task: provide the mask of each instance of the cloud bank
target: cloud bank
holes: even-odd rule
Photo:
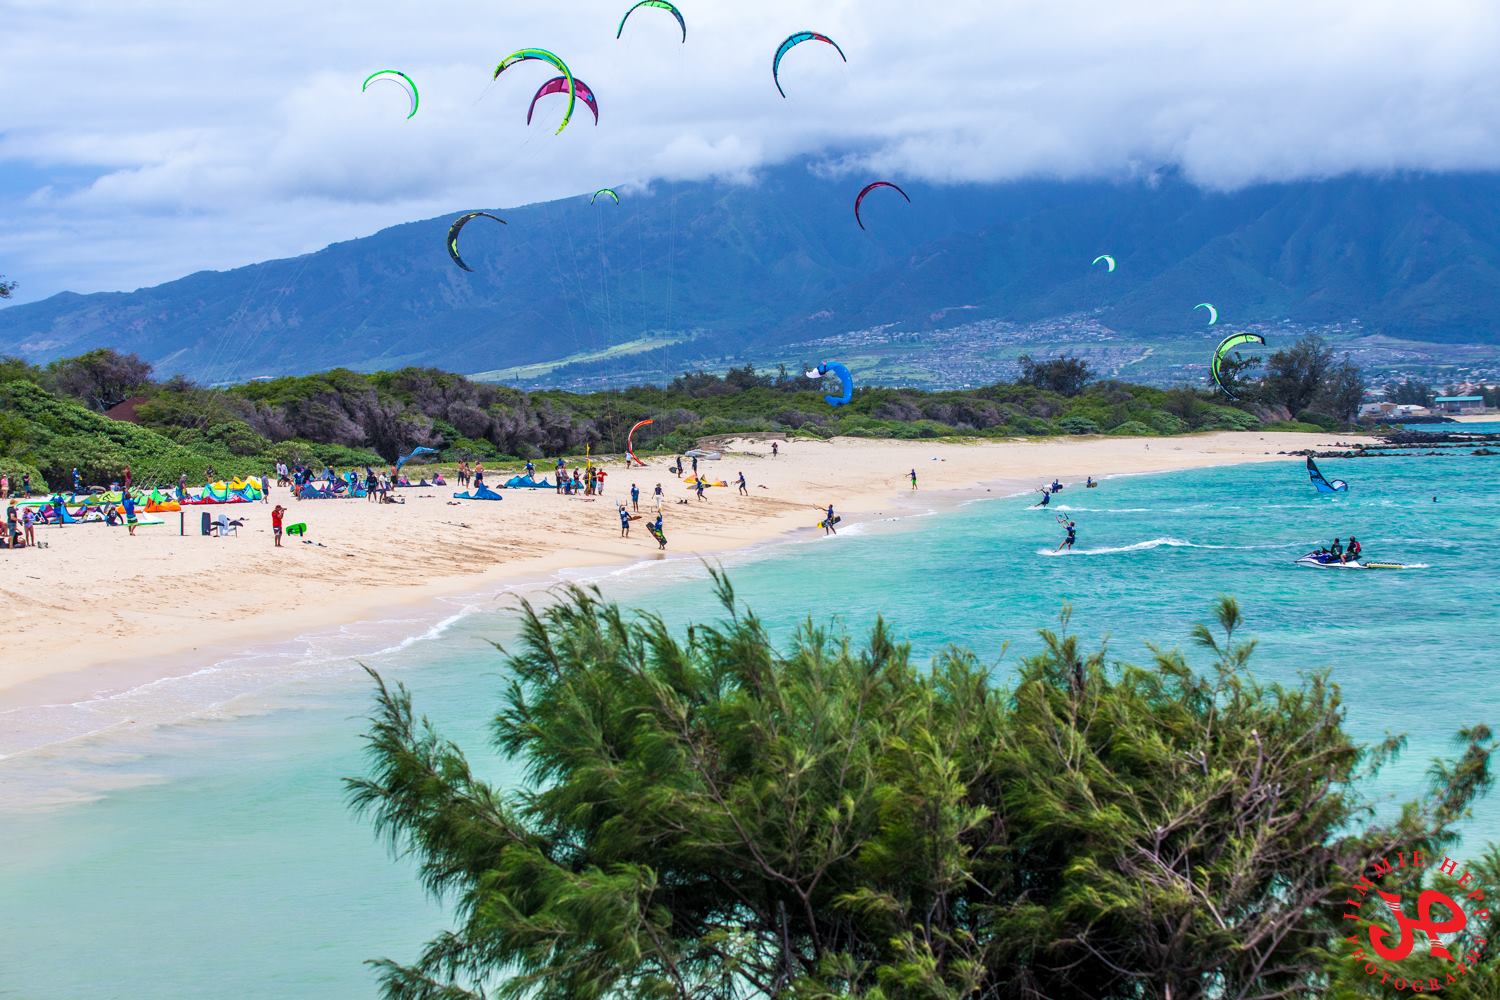
[[[1145,0],[1026,0],[918,5],[890,0],[682,2],[689,43],[665,11],[638,10],[619,42],[613,35],[628,0],[491,5],[459,0],[206,4],[198,0],[9,0],[0,41],[0,121],[0,272],[22,282],[20,302],[63,290],[129,289],[197,271],[304,252],[397,223],[467,208],[519,205],[611,186],[712,177],[752,184],[757,167],[805,155],[826,160],[823,168],[948,183],[1044,178],[1133,178],[1171,167],[1204,187],[1223,188],[1352,172],[1492,170],[1500,165],[1500,5],[1477,0]],[[552,135],[564,98],[544,98],[529,129],[524,110],[548,71],[537,63],[489,80],[498,58],[524,45],[553,49],[599,94],[601,125],[581,107],[562,136]],[[815,43],[797,48],[783,64],[784,101],[770,81],[771,54],[789,33],[806,28],[836,37],[850,61]],[[398,87],[358,88],[368,72],[399,67],[421,87],[421,110],[410,122]]]

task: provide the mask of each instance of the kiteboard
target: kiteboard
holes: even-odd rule
[[[285,534],[289,536],[297,536],[305,534],[308,526],[304,523],[299,523],[286,527]]]
[[[842,520],[841,516],[836,515],[832,520],[832,525],[837,526]],[[823,529],[828,526],[828,522],[825,520],[820,522],[815,526],[818,528]]]

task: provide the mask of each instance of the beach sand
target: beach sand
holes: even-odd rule
[[[832,502],[848,527],[867,518],[925,510],[971,496],[1011,494],[1051,482],[1259,461],[1291,461],[1282,452],[1357,440],[1330,435],[1247,432],[1144,439],[1082,438],[976,443],[895,442],[860,439],[779,442],[780,458],[770,458],[770,441],[731,441],[721,461],[700,463],[708,478],[733,483],[742,469],[750,485],[749,497],[738,496],[735,488],[711,489],[703,502],[668,470],[670,457],[648,459],[648,467],[626,471],[622,457],[605,459],[607,494],[601,498],[565,497],[546,491],[507,490],[501,502],[449,502],[456,487],[399,490],[404,506],[352,501],[295,501],[288,490],[273,490],[270,503],[188,508],[183,536],[176,513],[130,537],[123,528],[88,525],[37,528],[38,539],[49,547],[0,553],[0,589],[7,613],[6,654],[0,665],[0,709],[54,703],[191,671],[207,659],[318,629],[372,619],[392,609],[521,582],[554,580],[561,570],[691,556],[707,557],[798,532],[813,538],[823,507]],[[646,528],[654,485],[663,484],[668,551],[662,554]],[[276,502],[288,507],[286,524],[307,523],[306,541],[288,537],[280,550],[273,546],[269,513]],[[202,510],[247,519],[237,536],[221,539],[198,533]],[[640,485],[642,516],[628,539],[619,538],[618,502],[627,501],[631,482]],[[494,468],[486,478],[493,484],[517,472]],[[920,492],[910,492],[907,473],[917,470]]]

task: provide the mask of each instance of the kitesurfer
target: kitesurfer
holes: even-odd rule
[[[1093,480],[1091,475],[1086,478],[1086,488],[1093,488],[1097,487],[1098,483]]]
[[[705,484],[702,478],[700,477],[695,479],[695,490],[698,501],[702,501],[706,499],[705,492]]]
[[[1039,491],[1041,494],[1041,499],[1039,503],[1035,505],[1033,509],[1037,507],[1044,507],[1050,504],[1050,492],[1044,488]]]
[[[624,504],[620,504],[618,509],[621,525],[621,538],[628,538],[630,531],[630,514]]]
[[[748,495],[748,489],[746,479],[741,471],[738,475],[737,486],[738,484],[738,491],[740,495]]]
[[[1070,552],[1076,541],[1076,524],[1072,520],[1065,522],[1066,536],[1055,551],[1061,551],[1066,548]]]
[[[1051,485],[1050,489],[1052,493],[1060,492],[1063,487],[1058,480],[1054,479]]]
[[[664,550],[667,546],[667,541],[664,534],[663,517],[659,512],[653,526],[653,534],[656,538],[660,549]]]
[[[829,504],[827,508],[823,525],[825,532],[825,536],[831,534],[837,535],[835,524],[836,517],[833,504]]]

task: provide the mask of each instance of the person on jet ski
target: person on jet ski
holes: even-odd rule
[[[1362,551],[1362,547],[1355,537],[1351,535],[1348,546],[1345,550],[1342,559],[1343,563],[1358,562]]]
[[[1329,554],[1335,560],[1342,561],[1344,550],[1340,539],[1336,537],[1328,550]]]

